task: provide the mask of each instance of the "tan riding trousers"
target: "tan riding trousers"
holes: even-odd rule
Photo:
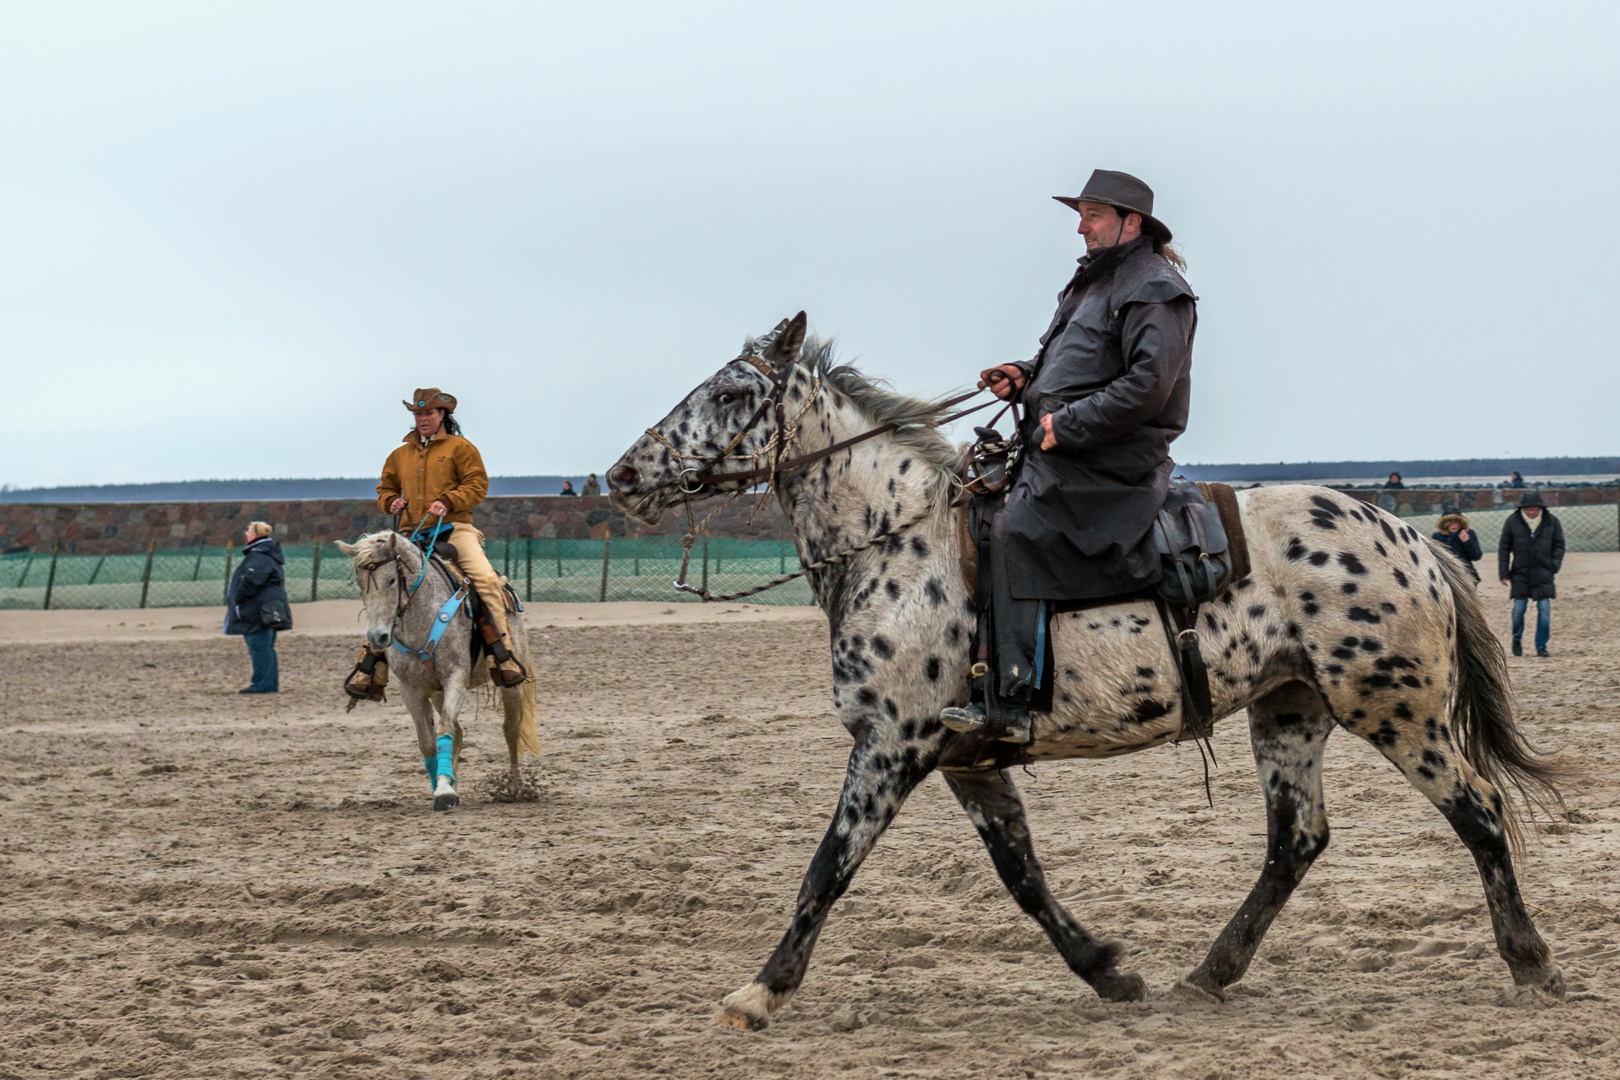
[[[455,523],[450,538],[457,554],[455,561],[457,567],[471,583],[489,611],[494,624],[510,650],[515,651],[509,627],[500,577],[484,553],[484,535],[471,524]]]

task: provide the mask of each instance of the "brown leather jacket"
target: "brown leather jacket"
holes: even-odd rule
[[[377,490],[379,507],[385,513],[390,513],[389,506],[396,497],[403,496],[408,500],[399,526],[408,531],[428,515],[428,507],[436,500],[442,500],[449,510],[444,521],[472,524],[471,510],[485,499],[489,486],[488,477],[477,447],[463,437],[440,433],[424,444],[414,429],[389,456],[384,466]]]

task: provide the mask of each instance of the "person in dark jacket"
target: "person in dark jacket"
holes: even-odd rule
[[[1526,485],[1521,473],[1517,470],[1513,470],[1510,476],[1507,486],[1513,489],[1523,489]]]
[[[1143,181],[1122,172],[1095,170],[1080,195],[1053,197],[1077,212],[1087,252],[1059,296],[1056,312],[1032,360],[985,370],[979,385],[1023,405],[1022,458],[1003,505],[985,508],[994,586],[987,601],[995,646],[1001,737],[1014,742],[1028,739],[1027,705],[1038,684],[1039,638],[1048,602],[1089,600],[1124,594],[1153,583],[1160,574],[1151,528],[1165,500],[1173,467],[1169,447],[1188,425],[1197,298],[1178,271],[1185,264],[1169,245],[1172,231],[1152,214],[1153,192]],[[986,723],[982,705],[949,711],[942,719],[956,730],[972,730]]]
[[[1433,539],[1442,545],[1468,569],[1477,585],[1481,580],[1474,563],[1482,559],[1482,550],[1477,535],[1470,531],[1468,521],[1456,506],[1445,505],[1438,523],[1438,530],[1433,535]]]
[[[233,575],[227,591],[227,610],[224,633],[244,636],[252,666],[251,685],[238,692],[246,694],[276,693],[279,689],[279,666],[275,647],[276,633],[292,627],[290,608],[284,585],[284,557],[278,542],[270,537],[272,526],[256,520],[246,528],[242,561]]]
[[[1406,486],[1399,472],[1392,472],[1383,486],[1385,490],[1398,489],[1405,489]]]
[[[1507,517],[1501,534],[1498,557],[1500,582],[1512,590],[1512,652],[1516,657],[1523,654],[1521,641],[1528,602],[1534,600],[1537,606],[1535,644],[1537,656],[1549,656],[1551,600],[1556,597],[1555,576],[1560,571],[1566,548],[1561,522],[1545,508],[1545,503],[1539,491],[1530,491],[1519,500],[1519,509]]]

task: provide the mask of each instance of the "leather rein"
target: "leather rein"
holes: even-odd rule
[[[679,475],[689,526],[683,538],[683,557],[680,572],[673,584],[677,590],[695,594],[705,602],[728,602],[747,597],[842,561],[914,526],[932,513],[930,508],[850,549],[806,565],[799,570],[738,593],[715,597],[704,587],[694,587],[686,581],[693,546],[700,530],[719,510],[698,522],[692,509],[693,497],[718,484],[743,483],[721,509],[761,480],[774,487],[780,475],[827,458],[847,448],[901,428],[900,422],[890,422],[819,449],[783,460],[782,454],[796,434],[797,422],[819,391],[819,376],[809,393],[804,407],[789,425],[784,397],[797,361],[785,365],[775,372],[762,357],[751,353],[732,362],[747,362],[770,381],[769,393],[745,424],[720,452],[706,459],[681,453],[659,430],[649,427],[646,433],[667,448],[679,460],[698,460],[701,464],[684,468]],[[761,453],[774,449],[775,457],[769,466],[716,474],[710,470],[728,458],[765,416],[774,410],[777,431]],[[942,425],[996,404],[995,399],[936,420],[936,425]],[[940,402],[939,409],[946,409],[979,395],[979,389]]]

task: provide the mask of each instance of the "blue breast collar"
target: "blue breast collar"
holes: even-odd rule
[[[467,587],[463,584],[441,607],[434,619],[433,626],[422,648],[415,650],[403,645],[396,632],[392,645],[403,653],[425,662],[431,664],[439,642],[448,627],[468,595]]]

